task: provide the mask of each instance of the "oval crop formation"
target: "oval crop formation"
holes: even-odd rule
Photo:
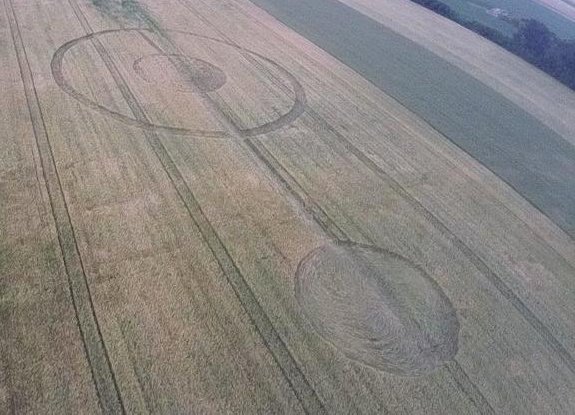
[[[311,252],[298,267],[296,287],[296,295],[305,313],[322,336],[349,357],[376,368],[401,375],[414,376],[432,372],[454,358],[457,352],[459,325],[455,310],[441,288],[420,269],[397,255],[370,247],[355,245],[341,244],[323,246]]]
[[[134,71],[145,80],[150,83],[184,92],[196,93],[199,92],[211,92],[219,89],[226,83],[226,75],[221,69],[205,61],[181,55],[173,55],[154,54],[140,57],[133,65]]]

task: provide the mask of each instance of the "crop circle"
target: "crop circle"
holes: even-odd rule
[[[157,85],[161,87],[169,87],[181,92],[199,93],[212,92],[221,88],[226,82],[226,75],[221,69],[214,65],[203,60],[183,55],[171,54],[152,54],[143,56],[135,61],[133,65],[134,71],[137,75],[148,83]],[[180,70],[183,66],[184,70]]]
[[[229,133],[225,131],[209,130],[196,130],[175,126],[157,124],[126,115],[100,104],[77,89],[64,75],[63,62],[66,55],[70,50],[83,44],[107,36],[120,35],[124,33],[136,33],[141,32],[154,33],[153,29],[137,29],[112,29],[93,33],[71,40],[64,44],[54,53],[51,63],[52,74],[57,84],[62,90],[75,99],[93,110],[129,125],[152,131],[197,137],[216,138],[228,137]],[[283,67],[274,61],[258,53],[229,42],[194,33],[176,30],[168,30],[161,32],[166,35],[177,34],[223,45],[236,50],[265,66],[273,67],[287,83],[293,92],[293,103],[289,110],[272,121],[250,128],[240,129],[236,132],[245,138],[271,132],[276,130],[294,121],[305,111],[307,101],[304,89],[296,77]],[[221,87],[221,74],[217,74],[219,69],[225,75],[223,70],[210,64],[213,71],[206,79],[210,81],[201,88]],[[203,92],[199,90],[194,91],[193,86],[190,92]],[[175,56],[167,54],[158,54],[162,56]],[[200,60],[196,59],[196,65]]]
[[[431,373],[455,357],[458,349],[459,323],[453,306],[438,284],[421,269],[397,254],[369,246],[346,243],[335,243],[320,247],[306,256],[299,265],[296,275],[296,296],[304,313],[321,336],[348,357],[375,368],[392,373],[407,376],[418,376]]]

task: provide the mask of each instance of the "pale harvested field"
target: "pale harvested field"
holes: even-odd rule
[[[568,414],[575,408],[575,242],[562,229],[499,178],[408,108],[247,0],[84,1],[2,0],[0,19],[0,125],[0,413],[66,414],[301,413]],[[559,134],[575,130],[568,120],[545,112],[553,97],[536,93],[550,81],[533,71],[532,88],[523,97],[519,84],[504,82],[531,114],[542,107],[540,120]]]
[[[575,3],[568,0],[535,0],[538,2],[548,8],[556,12],[557,13],[561,14],[571,20],[575,21]]]

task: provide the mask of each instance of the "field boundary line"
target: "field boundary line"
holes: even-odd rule
[[[105,414],[126,413],[97,318],[84,266],[78,245],[68,206],[57,167],[34,82],[32,73],[13,6],[11,0],[4,0],[13,41],[15,48],[36,145],[39,155],[42,173],[49,198],[50,207],[56,228],[57,236],[67,278],[68,286],[78,328],[81,336],[88,364],[89,365],[99,404]]]

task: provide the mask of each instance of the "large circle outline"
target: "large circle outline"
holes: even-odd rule
[[[65,54],[72,48],[81,43],[104,35],[122,32],[145,32],[156,33],[151,29],[127,28],[129,29],[112,29],[96,32],[68,41],[58,48],[51,59],[51,71],[56,84],[66,93],[77,101],[98,112],[131,126],[153,131],[178,135],[209,138],[225,138],[231,135],[224,131],[196,130],[153,123],[139,120],[112,110],[92,100],[72,86],[65,78],[62,67]],[[238,130],[243,139],[271,132],[291,123],[302,115],[307,104],[307,98],[303,87],[294,75],[286,69],[271,59],[260,54],[235,44],[218,39],[190,32],[178,30],[166,30],[165,33],[176,33],[200,38],[226,45],[249,54],[277,69],[287,80],[291,86],[295,96],[293,105],[288,112],[271,121],[256,127]]]

